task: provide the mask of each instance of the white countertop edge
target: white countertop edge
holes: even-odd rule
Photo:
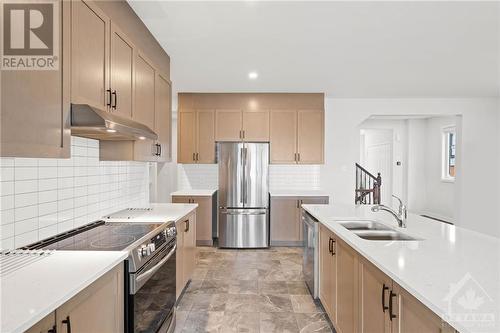
[[[219,189],[186,189],[182,190],[178,190],[170,193],[170,196],[211,196]]]
[[[117,259],[111,262],[104,268],[96,272],[87,279],[78,284],[61,298],[46,306],[43,311],[40,311],[32,316],[28,318],[13,329],[7,328],[7,331],[4,333],[22,333],[29,329],[36,324],[41,320],[71,299],[105,274],[114,268],[125,260],[128,256],[128,252],[122,251],[112,251],[121,254]]]
[[[346,237],[348,230],[341,230],[342,227],[337,228],[329,223],[329,222],[333,222],[349,220],[374,220],[394,229],[398,231],[396,227],[380,219],[368,217],[352,216],[347,215],[334,218],[329,218],[328,222],[326,222],[322,221],[322,217],[315,214],[313,210],[312,211],[314,205],[302,205],[302,208],[305,210],[315,218],[323,225],[333,232],[352,248],[356,251],[377,268],[389,277],[443,320],[444,320],[456,330],[461,333],[475,333],[469,329],[471,328],[464,327],[460,322],[452,321],[447,321],[445,311],[428,299],[416,289],[397,276],[371,255],[357,246],[356,242],[352,241],[351,237]],[[422,237],[406,230],[400,232],[416,238],[420,238]],[[382,246],[393,241],[376,241]],[[357,237],[356,235],[352,234],[352,237]],[[310,210],[308,206],[312,206]]]

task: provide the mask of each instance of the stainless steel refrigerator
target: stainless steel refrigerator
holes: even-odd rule
[[[262,248],[269,247],[269,205],[268,182],[269,143],[219,142],[217,146],[217,156],[219,168],[219,247],[228,248]]]

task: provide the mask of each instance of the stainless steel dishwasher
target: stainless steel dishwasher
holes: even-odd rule
[[[303,254],[303,272],[306,284],[308,287],[314,299],[317,299],[319,294],[319,247],[319,223],[315,218],[304,210],[302,210],[303,232],[304,237]]]

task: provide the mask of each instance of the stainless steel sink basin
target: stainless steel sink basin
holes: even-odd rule
[[[385,230],[389,231],[393,229],[381,223],[375,221],[369,220],[361,220],[359,221],[349,221],[341,222],[339,223],[347,229],[352,231],[361,230]]]
[[[393,230],[368,230],[364,231],[358,230],[359,231],[353,231],[354,235],[355,234],[359,237],[367,240],[392,241],[414,241],[419,239],[410,236],[400,232]]]

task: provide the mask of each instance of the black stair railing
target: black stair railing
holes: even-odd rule
[[[356,162],[356,179],[355,200],[355,204],[380,204],[380,188],[382,184],[381,174],[379,172],[376,177]]]

